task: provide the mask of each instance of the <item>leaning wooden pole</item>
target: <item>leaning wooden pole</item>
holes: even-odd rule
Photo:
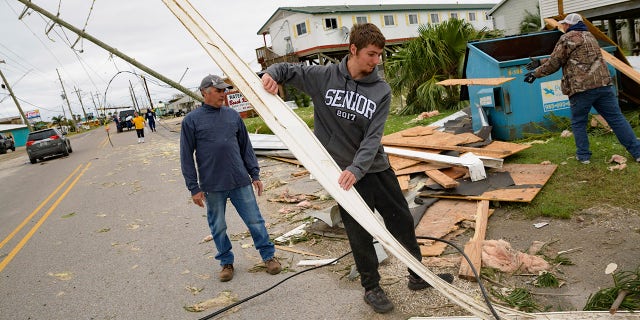
[[[192,91],[176,82],[164,76],[150,68],[138,62],[134,59],[126,55],[115,48],[110,46],[94,37],[84,31],[77,28],[35,4],[29,0],[17,0],[29,8],[45,16],[54,22],[77,34],[80,37],[88,40],[136,67],[141,70],[151,75],[157,79],[169,85],[198,101],[202,101],[202,98]]]
[[[457,288],[450,285],[438,277],[412,256],[388,231],[385,227],[373,214],[359,194],[353,188],[348,191],[341,189],[337,183],[341,170],[305,123],[277,96],[269,93],[263,89],[261,81],[254,72],[216,32],[187,0],[162,0],[166,5],[203,47],[220,68],[224,71],[252,105],[272,131],[286,144],[289,149],[313,175],[317,180],[354,218],[361,225],[388,250],[448,298],[478,317],[488,319],[494,317],[486,306],[477,302]]]

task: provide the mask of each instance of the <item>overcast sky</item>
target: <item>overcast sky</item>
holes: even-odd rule
[[[74,114],[83,114],[78,93],[87,112],[95,112],[94,103],[101,105],[106,99],[106,106],[133,105],[129,89],[130,83],[139,102],[145,107],[149,105],[140,77],[133,73],[145,74],[153,103],[166,101],[179,92],[87,40],[80,40],[71,48],[77,38],[76,34],[57,25],[47,34],[50,24],[49,19],[31,10],[19,21],[18,17],[23,11],[24,5],[16,0],[0,0],[0,62],[0,68],[24,111],[39,109],[45,121],[64,112],[69,113],[66,101],[61,98],[62,86],[58,77],[59,73]],[[32,0],[32,2],[78,28],[164,76],[194,90],[206,74],[214,73],[220,74],[220,70],[161,0],[94,0],[92,10],[92,0]],[[353,1],[317,0],[239,0],[235,1],[191,0],[194,6],[240,57],[256,70],[261,69],[256,61],[255,49],[264,46],[264,39],[256,33],[278,7],[318,5],[371,4],[448,3],[497,3],[497,0],[424,1],[406,0],[357,0]],[[6,89],[0,89],[0,118],[19,114],[16,106]]]

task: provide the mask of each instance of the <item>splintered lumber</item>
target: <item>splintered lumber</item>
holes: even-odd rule
[[[454,134],[440,131],[435,131],[431,134],[427,135],[411,135],[415,133],[414,128],[412,128],[383,136],[382,141],[382,145],[398,146],[413,147],[426,149],[443,150],[447,150],[440,147],[445,146],[454,146],[484,141],[483,139],[471,133]],[[410,136],[403,136],[407,131]]]
[[[398,170],[394,170],[394,171],[397,176],[415,173],[421,172],[421,173],[426,171],[428,170],[432,170],[445,169],[450,167],[451,166],[433,163],[419,162],[417,164]],[[466,173],[467,170],[463,168],[460,169],[464,169]]]
[[[447,188],[454,188],[458,186],[460,184],[456,180],[451,178],[447,175],[439,170],[428,170],[424,172],[428,177],[432,179],[437,183],[446,189]]]
[[[478,201],[478,205],[476,213],[476,220],[474,236],[472,238],[465,246],[464,251],[479,275],[481,267],[482,247],[482,243],[485,238],[489,212],[489,201],[485,200]],[[462,256],[459,273],[459,277],[468,280],[475,281],[476,279],[472,269],[466,259]]]
[[[401,190],[405,191],[409,189],[410,175],[401,175],[396,177],[400,185]]]
[[[288,148],[313,176],[350,215],[391,253],[446,297],[474,315],[486,319],[493,315],[486,305],[480,303],[460,289],[449,284],[431,271],[407,251],[396,238],[390,234],[383,223],[377,219],[371,210],[354,188],[347,190],[340,188],[337,182],[342,171],[308,127],[279,96],[270,94],[263,89],[261,80],[209,24],[199,12],[186,0],[163,0],[164,3],[201,45],[222,71],[227,74],[236,87],[252,105],[272,131],[286,144]],[[527,314],[513,309],[498,306],[497,310],[505,316],[516,314]]]
[[[490,190],[479,195],[467,196],[443,193],[445,194],[432,193],[425,191],[419,193],[420,196],[429,197],[474,200],[489,200],[502,201],[525,202],[531,202],[557,168],[557,165],[527,164],[505,164],[502,169],[494,169],[497,171],[508,172],[516,185],[507,188]],[[483,182],[473,182],[477,184]]]
[[[506,78],[484,78],[462,79],[448,79],[435,83],[444,86],[463,85],[481,85],[498,86],[515,79],[514,77],[510,77]]]
[[[274,245],[275,248],[279,250],[291,252],[296,253],[303,255],[311,256],[322,257],[322,255],[317,254],[313,253],[288,247],[279,245]]]
[[[483,163],[480,158],[479,158],[472,153],[467,153],[459,157],[455,157],[443,155],[409,150],[400,148],[388,147],[383,147],[386,153],[432,162],[443,163],[447,164],[467,167],[472,181],[478,181],[486,178],[486,174]]]

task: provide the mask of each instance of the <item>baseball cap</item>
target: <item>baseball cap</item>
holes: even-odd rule
[[[216,75],[207,75],[201,82],[199,89],[202,90],[208,87],[212,86],[218,89],[222,89],[233,88],[230,84],[226,83],[222,78]]]
[[[559,23],[573,25],[584,20],[582,18],[579,14],[575,13],[570,13],[572,14],[568,14],[563,20],[559,21]]]

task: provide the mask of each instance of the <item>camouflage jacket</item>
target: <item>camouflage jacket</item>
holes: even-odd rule
[[[534,70],[534,75],[537,78],[546,76],[556,72],[561,66],[563,70],[561,85],[562,92],[568,96],[591,89],[611,85],[612,80],[596,39],[589,31],[569,31],[561,36],[549,58],[541,66]]]

